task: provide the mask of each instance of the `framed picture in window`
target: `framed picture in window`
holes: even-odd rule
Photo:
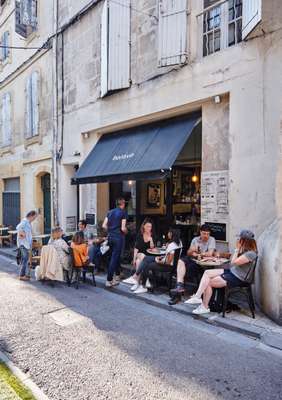
[[[159,208],[161,203],[161,184],[153,184],[149,183],[151,184],[147,184],[147,207],[150,208]]]

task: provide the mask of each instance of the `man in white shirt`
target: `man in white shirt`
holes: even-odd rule
[[[182,258],[178,263],[177,270],[177,281],[176,288],[171,291],[171,295],[172,299],[169,303],[171,305],[176,304],[178,300],[180,295],[184,292],[184,280],[186,273],[190,279],[195,277],[199,279],[203,272],[198,265],[193,259],[199,256],[213,256],[216,250],[216,243],[215,238],[210,235],[211,233],[210,228],[205,224],[200,227],[200,236],[198,236],[193,239],[187,252],[187,256]]]
[[[31,224],[37,217],[37,211],[30,211],[22,221],[16,226],[17,232],[17,246],[20,250],[21,256],[21,262],[20,275],[19,279],[25,281],[30,279],[29,259],[32,248],[32,229]]]

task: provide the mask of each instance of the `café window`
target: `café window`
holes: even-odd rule
[[[204,11],[201,15],[203,30],[203,56],[209,55],[236,44],[242,41],[242,16],[243,0],[229,0],[221,3],[213,0],[204,0]]]

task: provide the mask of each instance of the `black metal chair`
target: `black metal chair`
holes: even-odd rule
[[[68,271],[65,271],[66,275],[66,280],[69,287],[73,283],[75,284],[75,288],[78,289],[79,287],[79,282],[81,279],[81,275],[86,276],[86,273],[91,273],[92,275],[92,280],[93,286],[96,286],[95,273],[95,267],[92,265],[85,266],[81,267],[75,265],[75,261],[73,249],[70,247],[69,251],[70,255],[71,263],[71,274],[70,278],[69,275]]]
[[[152,274],[153,283],[152,292],[156,286],[157,288],[157,283],[156,274],[160,273],[161,274],[166,276],[167,284],[169,291],[171,290],[173,285],[172,286],[173,278],[177,272],[177,265],[181,254],[182,248],[180,248],[175,250],[174,255],[173,264],[169,270],[170,271],[162,271],[161,265],[159,270],[154,270],[153,269]]]
[[[247,299],[248,303],[252,316],[252,318],[255,318],[255,304],[252,292],[252,284],[254,283],[255,275],[255,270],[257,265],[258,257],[254,260],[253,264],[249,269],[249,270],[246,275],[245,279],[240,286],[232,288],[225,287],[224,290],[224,296],[222,313],[222,317],[225,317],[226,310],[229,298],[232,293],[236,292],[240,292],[244,294]]]

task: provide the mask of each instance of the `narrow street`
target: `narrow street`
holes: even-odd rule
[[[24,372],[28,373],[51,400],[150,399],[162,400],[199,399],[237,399],[273,400],[282,398],[282,355],[277,351],[262,346],[257,341],[238,334],[205,324],[187,317],[153,307],[115,294],[105,290],[84,285],[77,291],[59,284],[54,288],[35,282],[27,283],[18,281],[16,275],[17,268],[14,263],[0,256],[0,347]]]

